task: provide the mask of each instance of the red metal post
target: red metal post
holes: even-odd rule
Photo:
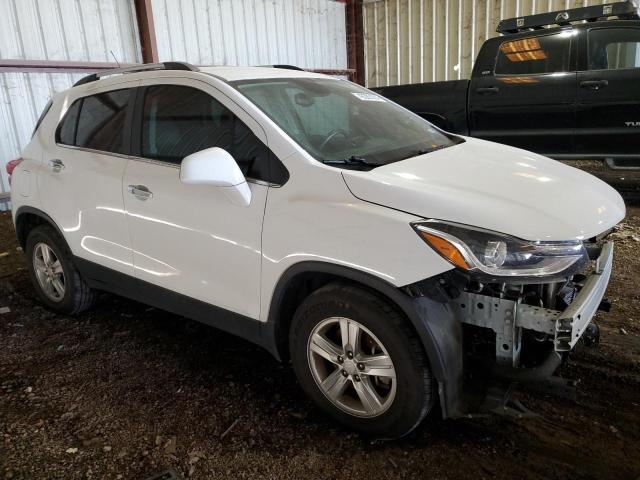
[[[364,86],[365,81],[364,60],[364,45],[363,22],[363,9],[362,0],[347,0],[346,5],[346,21],[347,43],[347,49],[348,69],[355,71],[352,80]]]
[[[159,60],[152,9],[151,0],[134,0],[138,25],[140,41],[142,52],[142,59],[143,63],[157,63]]]

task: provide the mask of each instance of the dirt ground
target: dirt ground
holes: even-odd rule
[[[73,317],[55,315],[42,308],[35,299],[7,212],[0,215],[0,306],[11,310],[0,314],[0,479],[144,479],[169,468],[193,479],[244,478],[297,479],[379,478],[490,479],[639,479],[640,471],[640,207],[630,207],[623,230],[617,233],[616,259],[608,297],[615,301],[612,313],[598,316],[602,335],[599,349],[580,349],[560,371],[563,376],[579,380],[577,400],[525,393],[518,398],[538,415],[519,419],[500,416],[444,421],[433,415],[410,437],[396,442],[374,443],[338,427],[312,406],[297,386],[291,367],[278,364],[268,353],[244,341],[196,323],[105,293],[92,311]]]

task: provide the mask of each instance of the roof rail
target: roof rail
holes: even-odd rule
[[[260,65],[260,67],[273,68],[284,69],[302,71],[306,71],[303,68],[291,65],[281,64],[278,64],[274,65]]]
[[[75,82],[74,87],[99,80],[100,78],[112,75],[132,73],[150,70],[168,70],[199,71],[198,67],[197,67],[185,62],[162,62],[164,63],[148,64],[142,64],[126,67],[106,70],[88,75]]]
[[[636,0],[627,0],[608,4],[577,8],[502,20],[499,23],[496,32],[503,34],[512,34],[526,31],[543,29],[547,26],[560,26],[569,25],[573,22],[583,21],[592,22],[610,17],[616,17],[619,19],[640,19],[640,11]]]

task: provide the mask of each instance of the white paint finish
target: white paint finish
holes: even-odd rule
[[[136,277],[151,283],[253,318],[259,318],[261,254],[261,229],[268,186],[250,184],[252,200],[249,206],[234,205],[225,194],[226,188],[207,185],[189,185],[180,181],[178,167],[130,159],[123,184],[144,184],[153,194],[152,198],[142,201],[125,191],[123,195],[130,235]]]
[[[241,65],[291,64],[307,68],[347,69],[345,5],[331,0],[152,0],[160,61],[181,60],[196,64]]]
[[[484,40],[498,35],[495,30],[500,19],[590,5],[609,3],[605,0],[520,0],[369,0],[364,2],[363,19],[364,24],[366,83],[369,87],[422,82],[469,78],[477,54]]]
[[[409,224],[420,217],[359,200],[353,196],[342,179],[342,170],[328,167],[308,158],[305,153],[299,151],[284,160],[291,175],[289,182],[283,187],[270,189],[263,227],[262,313],[267,312],[275,286],[280,277],[289,267],[303,261],[322,262],[348,267],[374,276],[395,286],[403,286],[451,269],[451,265],[424,244]]]
[[[0,192],[10,191],[5,167],[7,162],[21,156],[21,152],[28,144],[37,119],[48,101],[54,94],[68,89],[78,79],[85,74],[51,73],[32,73],[6,72],[0,74],[0,130],[1,134],[0,149]]]
[[[208,185],[219,188],[230,201],[236,205],[248,207],[252,202],[251,190],[243,174],[235,160],[226,150],[217,147],[213,147],[192,154],[184,158],[180,167],[180,179],[183,183],[191,185]]]
[[[580,239],[590,238],[614,226],[625,217],[624,201],[613,188],[590,174],[534,153],[477,139],[467,138],[465,143],[382,167],[366,173],[354,171],[344,172],[345,179],[351,190],[358,198],[389,206],[421,216],[470,225],[508,234],[527,240],[542,241]]]
[[[50,111],[32,143],[42,145],[39,165],[35,170],[40,198],[45,211],[56,223],[65,236],[67,243],[75,255],[123,273],[133,275],[133,264],[122,194],[122,180],[127,163],[127,158],[78,148],[62,146],[55,143],[55,131],[59,121],[76,99],[85,93],[80,89],[71,89],[66,93],[56,96]],[[65,167],[56,173],[50,166],[50,160],[60,160]],[[123,88],[136,86],[138,82],[121,82]]]
[[[343,170],[318,163],[232,86],[206,73],[153,71],[102,80],[70,90],[71,98],[127,84],[169,83],[194,86],[211,94],[228,107],[282,160],[291,175],[289,181],[278,189],[250,182],[251,202],[247,207],[232,203],[221,187],[181,183],[178,167],[140,159],[107,156],[52,146],[53,131],[63,111],[64,95],[57,97],[54,111],[25,152],[25,168],[38,178],[38,190],[28,199],[14,193],[13,209],[26,203],[46,211],[61,225],[73,253],[123,272],[131,267],[137,278],[265,322],[276,284],[288,268],[302,261],[323,262],[352,268],[379,278],[397,287],[435,276],[453,267],[420,239],[409,223],[427,216],[469,224],[530,239],[563,240],[602,233],[624,217],[624,205],[619,195],[610,187],[587,174],[535,154],[474,139],[466,139],[467,143],[365,172]],[[43,161],[55,153],[67,164],[64,175],[51,172]],[[128,193],[127,185],[145,185],[154,195],[143,201]],[[27,177],[21,167],[15,177],[17,193]],[[240,78],[265,69],[238,69]],[[127,163],[123,181],[118,181],[123,161]],[[119,196],[111,193],[120,184]]]
[[[217,147],[211,147],[197,152],[185,157],[182,161],[180,171],[180,178],[184,183],[198,185],[202,185],[206,184],[218,187],[231,187],[246,183],[246,180],[234,158],[227,151]]]
[[[191,185],[180,181],[180,170],[177,166],[143,160],[131,159],[128,164],[123,183],[124,203],[128,221],[135,274],[140,279],[253,318],[259,318],[260,310],[261,232],[268,187],[264,185],[241,183],[237,188],[207,185]],[[236,90],[210,76],[200,73],[158,72],[151,74],[135,74],[143,79],[140,85],[171,84],[197,88],[211,95],[237,115],[262,141],[267,142],[265,132],[237,101],[246,102]],[[128,185],[143,185],[154,194],[152,198],[141,201],[127,191]],[[240,200],[251,199],[248,205]],[[236,101],[229,98],[229,94],[236,97]]]

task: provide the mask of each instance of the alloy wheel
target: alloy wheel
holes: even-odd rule
[[[396,372],[390,355],[380,340],[368,329],[353,319],[341,317],[331,317],[320,322],[311,332],[308,343],[307,355],[313,378],[324,395],[336,406],[347,413],[361,417],[376,417],[385,412],[392,404],[396,394]]]
[[[38,283],[45,295],[51,300],[55,302],[60,302],[64,298],[65,292],[65,277],[61,262],[52,249],[47,244],[40,242],[34,247],[33,254],[33,265]]]

